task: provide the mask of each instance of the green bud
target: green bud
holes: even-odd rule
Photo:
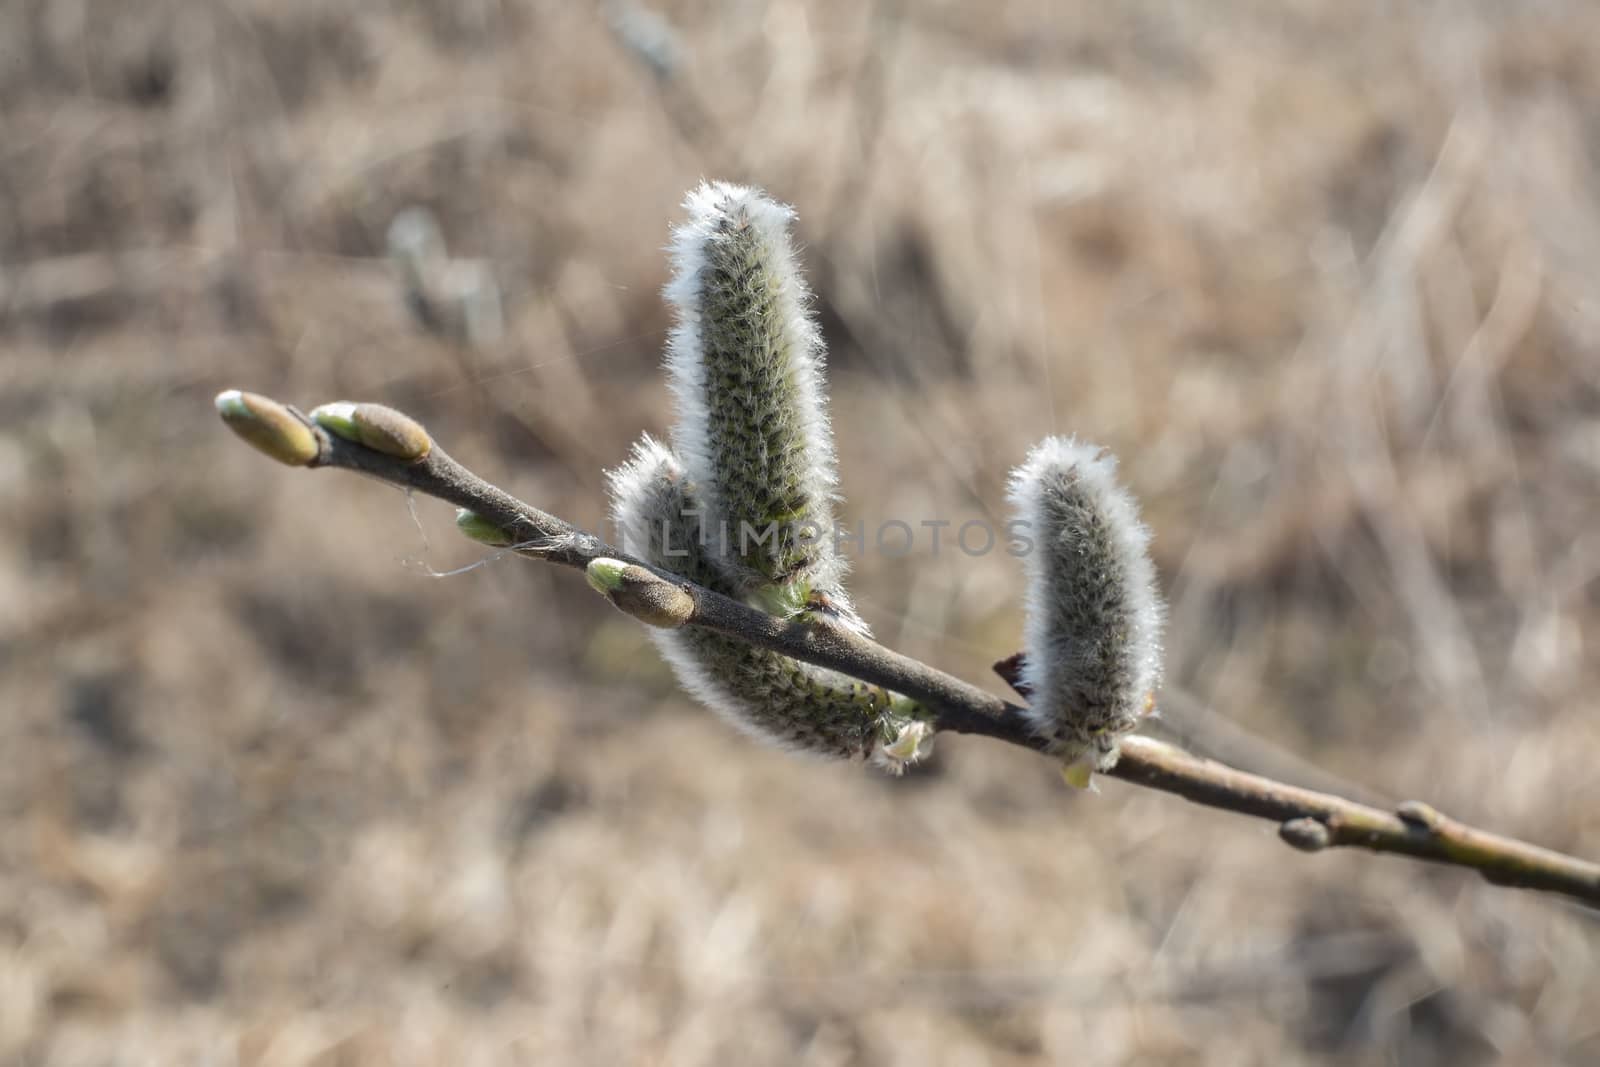
[[[383,405],[368,403],[335,402],[316,407],[311,414],[313,421],[326,430],[346,440],[403,460],[414,461],[424,458],[432,449],[431,439],[420,423],[401,412]]]
[[[468,509],[458,509],[455,520],[458,530],[467,537],[482,544],[494,547],[505,547],[514,543],[514,538],[509,532],[485,518]]]
[[[318,456],[320,449],[315,433],[296,412],[275,400],[256,394],[230,389],[216,395],[215,405],[224,422],[241,438],[265,454],[287,465],[300,467],[309,466]]]
[[[354,421],[355,404],[350,402],[334,402],[314,407],[310,413],[312,421],[329,432],[354,443],[361,443],[360,432]]]
[[[586,578],[591,587],[602,594],[608,596],[622,587],[622,575],[627,565],[617,560],[609,558],[597,558],[589,562],[586,569]]]
[[[620,610],[649,625],[666,629],[681,627],[693,616],[695,604],[692,596],[679,586],[660,577],[642,567],[607,558],[591,560],[586,569],[586,578],[592,587],[608,597]]]

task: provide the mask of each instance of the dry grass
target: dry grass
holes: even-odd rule
[[[666,223],[701,174],[757,181],[798,206],[832,358],[849,517],[964,520],[1003,512],[1003,473],[1044,433],[1076,431],[1116,447],[1147,508],[1173,607],[1172,724],[1199,743],[1255,764],[1298,754],[1371,794],[1424,796],[1465,819],[1600,857],[1600,598],[1600,9],[1591,4],[1159,3],[672,3],[685,58],[676,80],[657,82],[587,5],[554,0],[224,3],[14,0],[0,15],[0,545],[0,1061],[7,1064],[856,1063],[1584,1063],[1600,1059],[1600,927],[1576,909],[1395,860],[1289,854],[1266,829],[1110,784],[1102,796],[1068,796],[1044,761],[976,741],[946,740],[933,770],[902,781],[758,751],[678,696],[639,632],[569,576],[508,560],[446,580],[424,575],[476,559],[439,513],[354,479],[273,469],[216,425],[209,396],[233,384],[308,403],[345,396],[403,405],[484,473],[578,521],[601,516],[601,469],[670,418],[658,373]],[[1003,554],[974,559],[945,552],[860,561],[855,586],[880,638],[977,681],[1019,640],[1018,571]],[[505,342],[469,352],[417,332],[378,256],[388,220],[410,203],[434,208],[456,249],[492,260],[508,292]]]

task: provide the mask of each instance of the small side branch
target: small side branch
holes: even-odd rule
[[[826,622],[790,622],[664,572],[486,482],[447,455],[408,416],[372,405],[340,405],[335,417],[313,419],[267,398],[229,391],[217,400],[225,421],[251,444],[289,465],[348,469],[456,504],[505,533],[510,548],[525,556],[582,570],[595,560],[610,559],[639,567],[688,594],[693,607],[673,617],[676,624],[698,626],[905,694],[932,711],[937,730],[973,734],[1036,750],[1044,745],[1026,726],[1020,707],[939,670]],[[1106,776],[1177,795],[1201,805],[1277,822],[1281,839],[1303,852],[1350,846],[1471,869],[1496,885],[1555,892],[1600,906],[1600,865],[1448,819],[1422,802],[1406,802],[1392,812],[1244,772],[1150,738],[1134,736],[1122,740],[1120,759]]]

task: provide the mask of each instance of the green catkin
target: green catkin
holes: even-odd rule
[[[911,702],[879,688],[698,627],[651,631],[651,636],[685,688],[746,733],[786,748],[841,758],[873,758],[893,771],[922,754],[916,742],[923,736]],[[648,437],[637,446],[630,462],[610,474],[614,517],[626,551],[659,568],[726,595],[739,596],[739,589],[716,557],[716,532],[701,528],[705,514],[698,490],[674,455]],[[797,617],[804,622],[815,614],[803,610]]]
[[[834,542],[835,461],[823,392],[823,350],[787,231],[794,213],[754,189],[708,182],[687,196],[687,221],[676,229],[671,250],[675,274],[665,292],[677,315],[665,359],[679,414],[671,451],[646,438],[630,462],[610,475],[614,516],[628,551],[653,565],[787,619],[868,632],[851,606],[842,581],[846,568]],[[932,732],[914,703],[894,693],[699,628],[689,627],[651,634],[687,689],[745,731],[788,748],[837,757],[870,758],[895,773],[925,753]]]
[[[693,191],[685,201],[689,219],[675,230],[672,252],[675,275],[665,292],[678,317],[665,360],[681,417],[673,433],[674,448],[703,495],[708,512],[727,533],[727,550],[720,563],[743,596],[757,591],[764,607],[784,615],[798,613],[814,591],[838,586],[844,567],[833,546],[835,463],[823,392],[823,347],[807,308],[808,295],[798,270],[787,230],[794,213],[754,189],[712,182]]]
[[[1133,498],[1115,482],[1116,460],[1098,447],[1068,438],[1048,438],[1033,449],[1024,464],[1013,472],[1009,494],[1033,546],[1024,559],[1028,585],[1022,687],[1029,691],[1028,718],[1036,733],[1047,740],[1050,750],[1081,769],[1107,769],[1116,762],[1118,739],[1133,729],[1149,708],[1160,679],[1163,610],[1148,552],[1149,533],[1139,520]]]

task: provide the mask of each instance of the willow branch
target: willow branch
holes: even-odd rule
[[[825,621],[786,621],[658,569],[595,536],[504,492],[452,459],[410,418],[372,404],[351,408],[368,422],[335,433],[291,408],[251,394],[228,393],[218,400],[226,421],[249,442],[290,465],[347,469],[455,504],[508,534],[509,547],[521,555],[580,570],[607,558],[637,567],[687,594],[689,606],[673,621],[710,630],[910,696],[931,712],[936,730],[978,735],[1039,751],[1043,743],[1026,726],[1020,707],[975,686]],[[1304,852],[1353,847],[1471,869],[1497,885],[1554,892],[1600,906],[1600,864],[1471,827],[1414,800],[1400,804],[1393,812],[1238,770],[1150,738],[1132,736],[1122,739],[1120,760],[1105,775],[1132,784],[1175,794],[1200,805],[1278,822],[1281,840]]]

